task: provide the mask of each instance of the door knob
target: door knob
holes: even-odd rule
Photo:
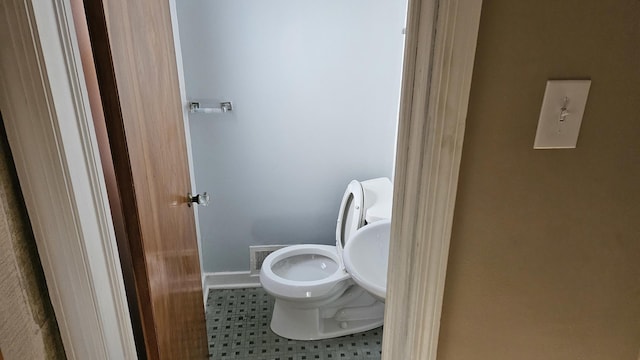
[[[205,206],[208,206],[210,199],[209,195],[205,192],[202,194],[197,194],[193,195],[190,193],[188,193],[188,201],[187,203],[190,208],[192,205],[193,204]]]

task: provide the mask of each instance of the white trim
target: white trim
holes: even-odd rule
[[[211,272],[203,274],[203,283],[205,284],[205,288],[220,289],[230,289],[252,287],[262,287],[259,278],[259,274],[252,274],[248,271],[237,271],[235,272]]]
[[[68,1],[28,1],[8,0],[3,3],[5,28],[0,31],[2,92],[0,100],[8,136],[50,294],[68,359],[137,359],[110,212],[84,80],[70,7]]]
[[[197,194],[198,190],[196,185],[195,174],[192,150],[190,130],[189,115],[188,109],[189,107],[186,95],[186,91],[181,47],[178,24],[178,17],[176,4],[176,0],[169,0],[171,21],[173,33],[174,49],[176,60],[179,87],[182,106],[185,140],[186,147],[191,189],[191,194]],[[203,251],[199,221],[198,206],[193,207],[194,214],[196,235],[199,253],[200,271],[204,273]],[[207,292],[204,288],[204,282],[202,282],[204,299],[206,305],[206,300]]]
[[[481,0],[411,0],[410,5],[398,145],[388,283],[382,358],[387,360],[398,359],[413,359],[436,360],[439,330],[445,279],[465,124],[478,31],[481,6]]]
[[[206,307],[209,291],[213,289],[232,289],[249,288],[262,287],[259,278],[259,274],[252,274],[248,271],[239,271],[237,272],[227,272],[205,273],[203,274],[202,278],[204,297],[204,303]]]

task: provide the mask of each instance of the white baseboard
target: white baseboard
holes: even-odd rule
[[[248,271],[238,271],[236,272],[226,272],[204,273],[203,276],[203,287],[205,291],[205,302],[209,289],[235,289],[240,288],[261,287],[259,276],[258,274],[253,275]]]

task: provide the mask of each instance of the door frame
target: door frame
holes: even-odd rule
[[[70,7],[69,0],[5,0],[0,7],[7,31],[0,32],[0,103],[19,178],[68,359],[136,359],[136,354],[112,223]],[[459,170],[482,0],[410,0],[409,4],[396,161],[393,215],[383,349],[383,359],[436,359],[440,319]]]
[[[50,297],[67,357],[71,359],[137,359],[136,352],[118,252],[96,137],[69,2],[65,0],[5,0],[0,6],[0,104],[18,176],[43,268]]]
[[[387,293],[382,355],[382,359],[419,359],[436,360],[438,340],[446,273],[464,134],[481,10],[481,0],[410,0],[409,5],[396,162]]]

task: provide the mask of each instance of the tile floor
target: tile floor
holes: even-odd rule
[[[313,341],[296,341],[280,337],[272,332],[269,326],[271,318],[274,299],[261,288],[210,290],[206,306],[207,327],[210,358],[216,360],[308,360],[322,359],[361,360],[380,359],[382,328],[338,338]]]

